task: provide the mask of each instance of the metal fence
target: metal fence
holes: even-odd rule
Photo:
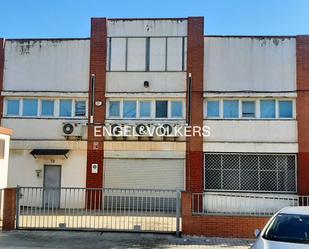
[[[4,189],[0,189],[0,229],[2,228],[3,218],[3,211],[4,195]]]
[[[38,229],[102,230],[113,231],[158,232],[166,232],[179,233],[181,225],[180,222],[180,191],[172,190],[147,190],[125,189],[115,189],[59,188],[22,187],[17,189],[18,198],[17,211],[17,228]]]
[[[274,196],[263,194],[248,194],[228,193],[230,194],[222,193],[192,193],[192,213],[202,215],[206,214],[209,215],[242,215],[265,216],[270,216],[285,207],[292,206],[309,206],[309,197],[307,196],[286,195],[280,196]]]

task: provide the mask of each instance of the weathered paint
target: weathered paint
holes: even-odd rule
[[[296,91],[296,53],[295,38],[261,38],[249,37],[245,38],[233,37],[206,37],[204,40],[205,53],[204,62],[205,60],[204,81],[204,91],[260,91]]]
[[[119,37],[150,36],[187,36],[187,20],[181,19],[164,19],[166,20],[159,19],[155,20],[145,19],[116,19],[118,20],[109,19],[107,22],[107,36],[114,37]]]
[[[3,90],[32,91],[88,91],[89,61],[89,40],[8,40],[5,44],[5,64]]]
[[[146,92],[144,93],[151,92],[182,92],[186,91],[186,85],[185,72],[164,72],[160,73],[150,72],[107,72],[107,84],[106,88],[107,93],[110,92],[119,92],[123,93],[128,92]],[[144,87],[144,81],[149,81],[149,87],[147,88]]]

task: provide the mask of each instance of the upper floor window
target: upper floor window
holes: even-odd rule
[[[38,114],[38,100],[36,99],[24,99],[23,102],[23,108],[22,115],[25,116],[37,116]]]
[[[293,105],[292,101],[288,101],[284,100],[286,101],[279,101],[279,117],[282,118],[292,118],[293,116]]]
[[[181,118],[183,117],[183,113],[182,109],[184,108],[182,108],[183,104],[182,101],[171,101],[171,113],[172,111],[171,117],[174,118]]]
[[[107,42],[108,42],[107,70],[110,71],[184,71],[186,66],[186,37],[109,37]]]
[[[71,117],[73,113],[75,117],[82,117],[86,116],[86,101],[78,99],[60,99],[28,98],[13,99],[8,98],[10,99],[6,99],[5,103],[6,113],[5,111],[6,116],[13,116],[36,117],[42,117],[46,118],[57,117],[65,117],[63,118]]]
[[[207,101],[207,117],[212,118],[218,118],[220,117],[219,106],[219,101],[215,100],[210,100],[212,101]]]
[[[109,104],[109,116],[112,117],[120,117],[120,101],[110,101]]]
[[[19,99],[8,99],[7,102],[7,106],[6,115],[11,116],[17,116],[19,115],[19,111],[20,101]]]
[[[70,99],[61,99],[60,102],[59,116],[62,117],[71,117],[72,115],[72,100]]]
[[[168,116],[168,101],[163,101],[159,100],[161,101],[156,101],[156,118],[167,118]]]
[[[261,100],[260,106],[261,112],[261,118],[275,118],[276,114],[276,109],[275,100]]]
[[[238,100],[224,100],[223,103],[223,117],[226,118],[237,118],[239,117],[238,108]]]
[[[54,100],[42,100],[41,103],[41,115],[44,116],[54,116]]]
[[[294,101],[290,99],[251,99],[245,98],[247,99],[212,99],[206,99],[206,111],[205,116],[208,118],[221,118],[225,119],[238,118],[245,118],[252,119],[256,118],[263,119],[291,119],[295,117],[294,110]]]
[[[242,117],[249,118],[254,118],[255,116],[255,102],[253,101],[242,101]]]
[[[151,101],[140,101],[140,118],[150,118],[151,116]]]
[[[136,101],[123,101],[123,117],[126,118],[135,118],[136,116]]]
[[[147,100],[125,99],[123,100],[109,100],[107,104],[108,108],[107,109],[107,114],[108,118],[117,118],[134,119],[138,118],[142,119],[157,118],[161,118],[184,119],[184,100]]]
[[[75,116],[79,117],[81,116],[85,116],[86,114],[86,101],[80,100],[76,101],[75,102]]]

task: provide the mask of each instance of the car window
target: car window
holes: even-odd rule
[[[303,215],[282,214],[278,214],[273,220],[267,228],[263,236],[264,239],[271,240],[286,242],[297,243],[309,243],[309,216]]]

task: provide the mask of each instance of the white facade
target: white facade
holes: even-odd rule
[[[14,130],[10,155],[7,180],[7,187],[24,186],[42,187],[44,183],[44,165],[61,165],[61,187],[85,187],[86,181],[86,171],[87,149],[86,143],[87,135],[86,123],[87,117],[78,117],[74,115],[75,108],[75,101],[87,101],[88,97],[89,60],[90,50],[90,39],[55,40],[7,40],[5,44],[5,58],[3,92],[4,98],[4,116],[1,123]],[[63,135],[62,127],[64,122],[73,122],[81,123],[82,128],[81,141],[68,141]],[[69,149],[68,159],[60,155],[40,156],[34,157],[29,153],[34,149]],[[60,106],[60,100],[71,100],[73,109],[71,117],[61,117],[59,112]],[[37,114],[33,116],[24,116],[24,110],[25,100],[37,100]],[[53,101],[53,116],[44,116],[42,110],[42,103],[45,100]],[[15,115],[8,115],[8,100],[19,100],[19,113]]]

